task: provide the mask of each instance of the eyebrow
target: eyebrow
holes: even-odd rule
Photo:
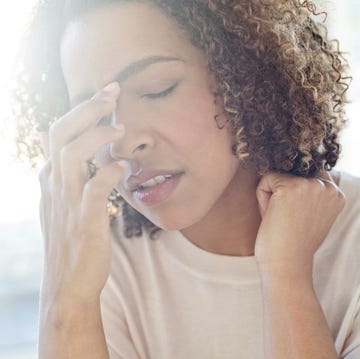
[[[128,65],[116,75],[113,81],[117,81],[120,84],[127,79],[143,70],[149,66],[153,64],[161,62],[180,61],[185,62],[185,60],[179,57],[163,56],[155,55],[157,56],[152,56],[141,59],[131,63]],[[70,101],[71,108],[75,107],[78,104],[93,95],[93,93],[82,93]]]

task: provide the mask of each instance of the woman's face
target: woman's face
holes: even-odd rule
[[[70,23],[63,34],[61,50],[62,65],[72,106],[91,95],[109,83],[117,79],[118,74],[130,64],[149,57],[163,57],[172,59],[149,64],[126,77],[120,79],[121,92],[116,110],[111,120],[125,125],[125,136],[117,142],[102,147],[96,155],[102,166],[115,160],[126,159],[131,163],[134,173],[140,167],[144,170],[164,169],[183,173],[176,186],[167,198],[151,205],[143,203],[135,194],[127,189],[126,178],[131,174],[129,170],[124,179],[120,179],[117,188],[126,201],[155,224],[164,229],[184,229],[202,220],[224,195],[239,166],[239,161],[231,152],[232,138],[227,128],[219,130],[213,117],[223,111],[222,104],[215,104],[213,78],[206,71],[204,54],[184,37],[175,23],[154,6],[138,2],[104,5]],[[156,98],[148,95],[162,92],[174,86],[173,90],[164,96]]]

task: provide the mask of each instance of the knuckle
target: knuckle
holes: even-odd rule
[[[101,109],[101,105],[103,105],[107,102],[101,100],[101,98],[99,97],[94,97],[90,98],[92,99],[86,100],[86,104],[92,108],[93,110],[98,111]]]
[[[47,162],[40,170],[38,174],[38,178],[39,182],[43,185],[43,184],[48,183],[49,178],[51,171],[51,165],[50,161],[47,161]]]
[[[46,179],[47,181],[48,176],[44,168],[43,168],[39,171],[38,175],[38,179],[41,184],[45,183]]]
[[[336,184],[331,183],[329,187],[330,187],[330,191],[335,195],[338,195],[339,193],[339,189],[336,185]]]
[[[56,121],[50,125],[49,130],[49,140],[54,141],[56,137],[58,130],[59,126],[59,122],[57,121]]]
[[[71,153],[73,153],[72,149],[72,145],[70,144],[68,144],[61,148],[60,153],[60,157],[62,161],[63,162],[67,162],[71,157]]]
[[[339,194],[340,189],[336,186],[337,185],[333,183],[329,183],[328,186],[325,182],[326,189],[330,196],[335,197],[333,198],[337,198]]]
[[[61,136],[62,130],[61,131],[61,126],[58,122],[54,122],[49,129],[49,151],[51,148],[55,149],[59,147],[60,147]]]
[[[341,203],[345,205],[347,201],[346,197],[343,191],[339,190],[338,192],[338,196],[340,203]]]
[[[94,107],[96,104],[96,99],[92,97],[93,98],[86,99],[82,102],[81,107],[85,108],[88,107]]]
[[[311,178],[309,181],[311,187],[313,191],[317,193],[322,194],[327,192],[327,187],[326,183],[325,183],[319,178]]]
[[[93,111],[98,111],[98,113],[103,113],[105,109],[107,109],[115,104],[115,98],[113,98],[104,94],[102,94],[91,98],[87,101],[88,105],[92,108]]]
[[[77,115],[84,116],[98,117],[103,115],[105,113],[105,109],[104,106],[106,102],[104,101],[99,101],[99,99],[95,98],[91,98],[83,101],[78,107],[74,109]]]

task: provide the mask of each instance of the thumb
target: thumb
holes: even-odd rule
[[[257,186],[256,191],[256,195],[259,206],[259,209],[261,217],[263,218],[268,207],[271,197],[275,191],[275,189],[279,181],[279,175],[275,173],[271,172],[269,172],[262,176]]]
[[[256,191],[256,195],[259,206],[259,210],[260,212],[261,218],[263,218],[268,207],[269,202],[272,195],[272,192],[267,192],[262,189],[260,189]]]

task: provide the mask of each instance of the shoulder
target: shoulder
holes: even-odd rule
[[[318,297],[333,333],[338,333],[341,326],[348,326],[350,323],[344,321],[345,316],[353,315],[353,308],[351,304],[356,299],[359,294],[360,282],[360,178],[347,172],[342,171],[338,173],[338,185],[345,195],[346,203],[341,213],[339,214],[325,239],[314,256],[314,267],[313,272],[314,288]]]
[[[344,194],[346,200],[346,204],[341,214],[346,216],[351,213],[355,214],[354,219],[360,220],[359,216],[360,214],[360,177],[349,173],[344,171],[338,173],[338,185]]]
[[[331,174],[340,189],[344,194],[346,201],[345,205],[333,224],[333,225],[328,234],[328,238],[324,242],[325,248],[327,243],[329,246],[332,238],[333,242],[333,245],[342,246],[347,244],[339,238],[347,238],[347,243],[351,242],[359,251],[360,256],[360,177],[357,176],[344,171],[336,172],[336,180],[334,177],[332,172]]]
[[[334,228],[340,236],[341,232],[343,235],[353,239],[353,244],[351,244],[355,247],[359,260],[360,258],[360,177],[351,174],[343,171],[340,175],[339,187],[344,194],[346,201],[345,205],[342,211],[339,215],[334,224]],[[350,238],[348,242],[351,242]]]
[[[338,185],[344,194],[346,202],[344,207],[334,222],[327,235],[314,257],[314,262],[317,274],[319,274],[322,280],[330,280],[333,274],[337,278],[346,278],[353,281],[352,285],[360,285],[360,178],[347,172],[342,171],[338,173]]]
[[[328,273],[334,271],[342,271],[346,276],[346,272],[350,275],[358,276],[358,281],[360,285],[360,178],[347,172],[342,171],[338,173],[338,185],[344,194],[346,202],[344,207],[334,222],[323,242],[315,254],[314,261],[317,263],[319,271],[326,270]]]

